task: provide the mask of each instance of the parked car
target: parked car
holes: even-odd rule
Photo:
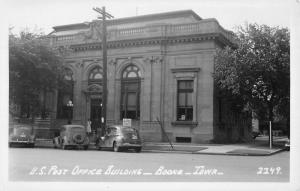
[[[97,142],[96,145],[99,150],[102,148],[110,148],[114,150],[112,151],[118,152],[122,150],[134,149],[137,152],[141,152],[142,146],[141,138],[140,137],[139,133],[136,129],[129,127],[125,127],[121,125],[112,125],[114,126],[110,126],[106,129],[104,137],[100,137]]]
[[[88,149],[89,143],[89,139],[87,135],[85,127],[81,125],[69,124],[71,125],[65,125],[61,126],[59,134],[59,136],[58,136],[53,139],[53,143],[55,148],[61,148],[65,150],[65,149],[70,148],[82,148],[86,150]]]
[[[252,138],[254,139],[259,136],[260,136],[260,132],[256,131],[253,131],[252,134]]]
[[[24,126],[20,126],[18,127],[14,127],[11,134],[10,133],[9,140],[9,146],[21,145],[25,146],[34,147],[35,143],[35,135],[33,134],[32,127]]]
[[[290,151],[290,139],[288,139],[285,144],[285,150]]]

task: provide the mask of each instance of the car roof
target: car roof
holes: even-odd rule
[[[110,128],[114,127],[119,129],[126,128],[130,128],[135,129],[135,128],[121,125],[109,125],[108,128]]]
[[[33,129],[31,128],[33,127],[29,126],[17,125],[19,126],[15,126],[12,128],[17,129]]]
[[[70,124],[68,125],[63,125],[62,127],[66,128],[67,129],[74,128],[72,127],[77,127],[84,128],[84,126],[82,125]]]

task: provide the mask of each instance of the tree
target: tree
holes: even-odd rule
[[[240,111],[245,110],[252,111],[258,119],[267,120],[273,122],[275,115],[283,115],[289,122],[290,76],[290,37],[289,30],[285,28],[271,27],[266,25],[250,24],[244,27],[240,27],[236,34],[237,48],[226,47],[223,49],[218,49],[215,58],[215,67],[214,78],[219,89],[222,95],[233,100],[232,104],[238,104],[243,106]]]
[[[38,112],[45,116],[45,103],[41,103],[40,99],[40,95],[53,90],[57,87],[59,82],[62,77],[62,57],[59,52],[59,51],[51,47],[47,41],[47,39],[44,35],[31,33],[30,32],[22,31],[19,36],[11,34],[9,36],[9,99],[10,105],[20,105],[21,114],[26,115],[26,117],[34,117]],[[11,114],[16,114],[16,113],[10,110]]]

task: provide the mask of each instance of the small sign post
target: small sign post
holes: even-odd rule
[[[123,121],[123,126],[127,127],[131,127],[131,123],[132,125],[131,121],[133,121],[129,118],[124,118]]]
[[[269,148],[272,149],[272,137],[273,139],[272,134],[272,123],[273,122],[269,121],[269,138],[270,136],[269,141]]]

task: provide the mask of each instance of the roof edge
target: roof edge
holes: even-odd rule
[[[128,17],[121,18],[117,19],[110,20],[107,22],[115,24],[118,23],[124,23],[129,22],[133,20],[147,20],[155,18],[165,18],[172,17],[176,15],[185,15],[189,14],[193,16],[196,20],[201,20],[203,19],[192,10],[178,10],[180,11],[165,12],[161,13],[157,13],[144,15]]]
[[[179,10],[181,11],[177,11],[158,13],[150,14],[137,16],[127,17],[117,19],[107,20],[108,25],[112,25],[126,23],[132,22],[133,20],[142,21],[154,19],[159,18],[171,18],[175,16],[176,15],[188,15],[188,14],[192,15],[195,19],[199,21],[203,19],[192,10]],[[64,25],[54,26],[53,29],[56,30],[60,30],[66,28],[70,29],[71,28],[75,29],[84,28],[88,28],[88,26],[85,22],[83,23],[79,23]]]

